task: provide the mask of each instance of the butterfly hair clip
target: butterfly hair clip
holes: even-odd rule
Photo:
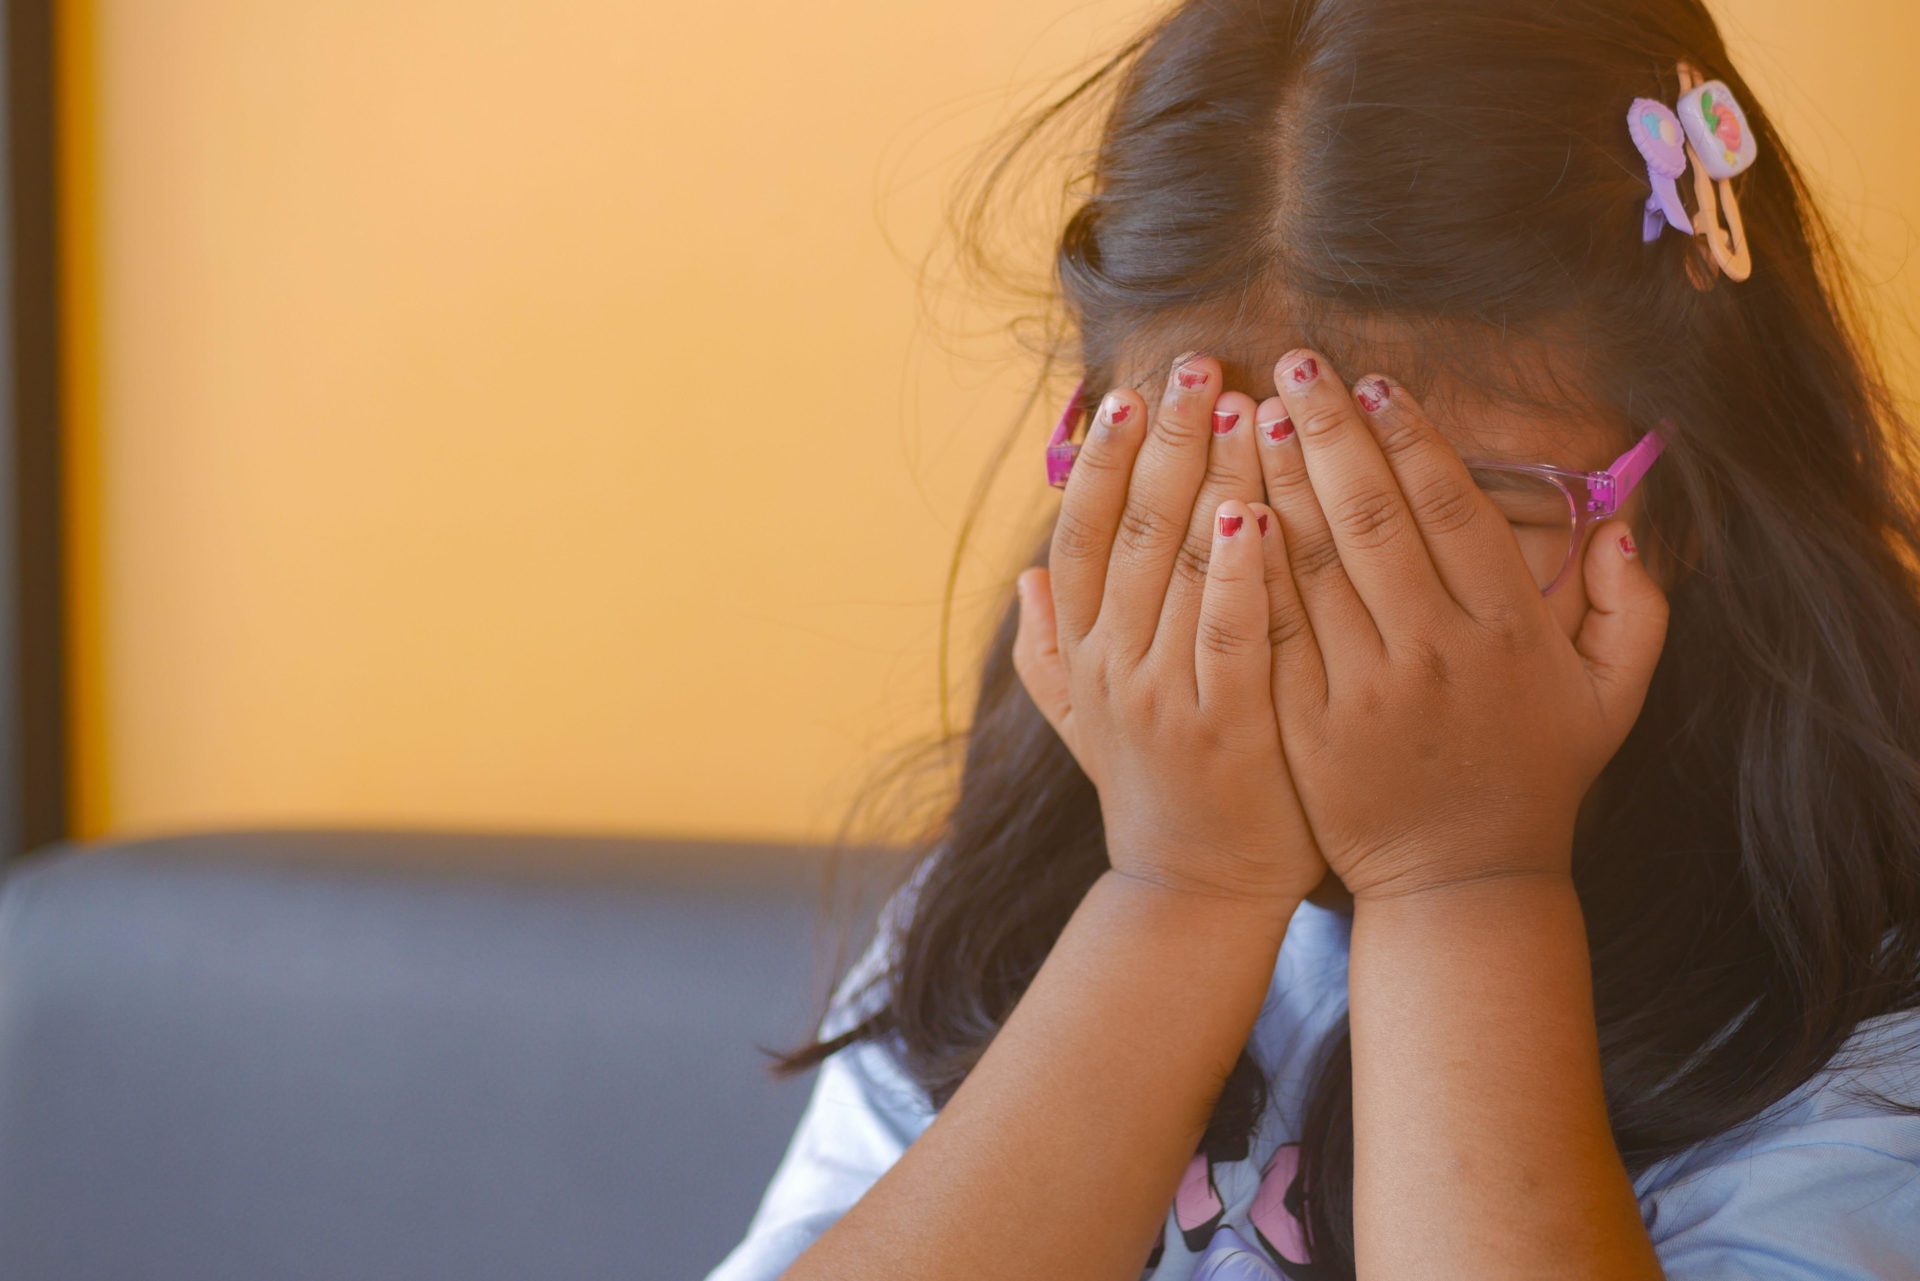
[[[1730,279],[1743,282],[1751,276],[1752,260],[1739,205],[1730,180],[1753,166],[1757,156],[1757,142],[1737,98],[1722,80],[1705,80],[1689,62],[1678,66],[1683,95],[1674,108],[1648,97],[1635,99],[1627,115],[1631,137],[1646,163],[1652,192],[1643,214],[1643,240],[1653,242],[1669,227],[1705,238],[1712,262]],[[1678,184],[1691,168],[1696,210],[1688,215]],[[1696,280],[1704,289],[1712,282]]]

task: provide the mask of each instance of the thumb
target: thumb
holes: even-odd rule
[[[1587,548],[1583,573],[1590,607],[1574,643],[1584,661],[1616,743],[1623,739],[1639,713],[1665,639],[1668,617],[1667,599],[1648,571],[1625,520],[1609,520],[1598,527]]]
[[[1049,571],[1043,568],[1028,568],[1015,579],[1019,604],[1018,627],[1012,650],[1013,665],[1033,701],[1051,726],[1065,739],[1065,723],[1071,710],[1068,673],[1058,647],[1057,627],[1051,592]]]

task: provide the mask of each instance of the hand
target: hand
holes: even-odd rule
[[[1210,894],[1296,905],[1326,874],[1290,780],[1273,708],[1269,573],[1283,573],[1278,521],[1266,505],[1237,498],[1261,492],[1250,396],[1220,392],[1223,376],[1217,360],[1196,354],[1170,376],[1151,423],[1140,396],[1125,387],[1108,394],[1070,473],[1046,568],[1025,570],[1013,661],[1026,689],[1098,790],[1112,866],[1125,875]],[[1238,413],[1231,432],[1215,434],[1213,420]]]
[[[1266,490],[1280,516],[1290,573],[1274,577],[1276,700],[1287,757],[1319,848],[1355,898],[1396,894],[1490,876],[1569,872],[1573,824],[1580,800],[1637,718],[1666,633],[1667,601],[1640,561],[1622,554],[1623,520],[1598,527],[1584,555],[1590,610],[1573,641],[1552,618],[1505,519],[1404,387],[1385,379],[1364,378],[1356,395],[1320,355],[1299,349],[1276,363],[1275,386],[1296,430],[1288,446],[1267,450]]]

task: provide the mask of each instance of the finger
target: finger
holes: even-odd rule
[[[1191,353],[1173,367],[1147,427],[1118,524],[1097,623],[1109,631],[1116,654],[1138,660],[1151,648],[1176,557],[1184,543],[1199,486],[1207,467],[1211,434],[1210,414],[1222,380],[1218,362],[1203,353]]]
[[[1381,375],[1369,375],[1356,385],[1354,397],[1398,483],[1431,560],[1448,594],[1467,614],[1483,620],[1504,616],[1514,609],[1535,607],[1540,592],[1505,515],[1479,486],[1453,446],[1441,434],[1406,388]]]
[[[1584,573],[1589,609],[1574,642],[1594,682],[1603,715],[1614,734],[1613,745],[1617,748],[1638,716],[1665,638],[1669,612],[1666,597],[1645,567],[1625,521],[1611,519],[1598,527],[1586,550]]]
[[[1018,607],[1017,629],[1012,651],[1012,661],[1019,678],[1035,704],[1050,725],[1065,738],[1063,728],[1071,711],[1068,672],[1058,646],[1055,605],[1050,588],[1048,569],[1027,569],[1015,578]]]
[[[1324,706],[1327,692],[1326,676],[1320,650],[1292,573],[1282,519],[1267,503],[1250,503],[1262,536],[1263,563],[1268,609],[1267,631],[1272,663],[1272,694],[1276,716],[1283,729],[1289,716],[1312,717]]]
[[[1295,426],[1315,494],[1324,510],[1345,571],[1390,648],[1393,637],[1408,634],[1432,621],[1437,603],[1451,605],[1394,476],[1349,390],[1323,356],[1298,348],[1278,361],[1274,379]]]
[[[1151,655],[1155,661],[1186,661],[1192,658],[1201,602],[1208,579],[1208,570],[1216,523],[1213,516],[1220,503],[1229,499],[1252,500],[1262,493],[1253,433],[1254,401],[1243,392],[1223,391],[1209,412],[1211,434],[1207,467],[1191,512],[1184,542],[1175,558],[1172,573],[1161,608]]]
[[[1297,432],[1283,400],[1276,396],[1263,401],[1257,414],[1266,500],[1279,515],[1292,586],[1316,637],[1316,660],[1323,663],[1384,656],[1384,645],[1371,615],[1347,575],[1330,527],[1308,475]]]
[[[1117,526],[1125,504],[1137,453],[1144,437],[1145,405],[1136,392],[1117,387],[1103,398],[1071,469],[1056,521],[1048,557],[1053,606],[1062,643],[1070,653],[1086,635],[1099,615]]]
[[[1249,725],[1264,721],[1271,727],[1271,658],[1267,639],[1268,609],[1260,533],[1251,506],[1242,500],[1226,500],[1216,508],[1212,543],[1195,644],[1195,674],[1198,703],[1202,715],[1226,724]]]

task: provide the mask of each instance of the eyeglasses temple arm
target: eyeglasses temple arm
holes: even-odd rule
[[[1611,480],[1610,499],[1602,515],[1610,515],[1626,502],[1627,498],[1663,450],[1664,443],[1657,428],[1648,432],[1634,445],[1611,464],[1605,473]]]
[[[1081,416],[1080,402],[1088,381],[1083,377],[1069,398],[1048,442],[1046,453],[1046,465],[1048,482],[1051,487],[1064,487],[1080,445],[1070,442],[1071,433]]]

